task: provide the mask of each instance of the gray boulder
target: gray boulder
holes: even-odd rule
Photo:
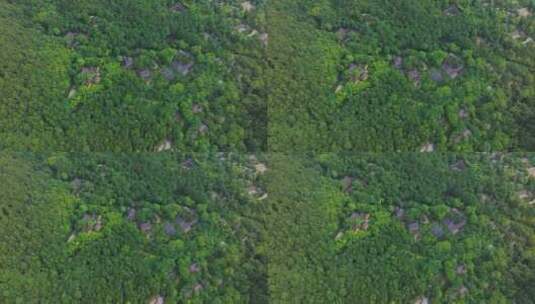
[[[174,236],[176,234],[176,230],[175,226],[171,223],[170,222],[166,222],[164,225],[164,232],[169,236]]]
[[[163,67],[160,72],[165,79],[169,81],[172,81],[175,77],[175,75],[172,69],[168,67]]]
[[[122,66],[125,68],[129,69],[133,67],[134,63],[134,59],[132,57],[124,56],[122,59]]]
[[[462,61],[460,58],[452,54],[449,54],[447,58],[444,61],[442,65],[443,70],[448,74],[450,78],[454,79],[458,77],[463,72],[464,68]]]
[[[151,71],[148,69],[142,69],[138,71],[138,76],[142,78],[143,80],[147,81],[151,79],[151,75],[152,75]]]
[[[437,238],[442,238],[444,235],[445,234],[443,229],[441,225],[437,223],[435,223],[431,228],[431,233]]]
[[[442,73],[439,69],[431,69],[430,72],[430,76],[431,80],[436,81],[434,82],[440,83],[444,81],[444,77]]]

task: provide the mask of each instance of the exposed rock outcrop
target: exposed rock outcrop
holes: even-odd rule
[[[467,222],[465,215],[457,209],[453,208],[451,211],[451,215],[447,217],[443,220],[443,224],[447,227],[450,233],[455,234],[456,234],[462,231]]]
[[[172,223],[168,222],[165,222],[164,225],[164,232],[169,236],[174,236],[176,233],[177,232],[175,227]]]
[[[85,81],[84,83],[87,85],[91,85],[100,83],[101,79],[100,68],[98,67],[83,67],[81,71],[82,74],[84,75]]]
[[[269,34],[267,33],[262,33],[259,35],[259,39],[264,47],[267,47],[269,42]]]
[[[85,214],[82,219],[84,224],[83,231],[86,232],[97,232],[101,230],[103,226],[102,216],[101,215],[91,214]]]
[[[517,10],[518,17],[519,16],[523,18],[526,18],[531,16],[532,14],[529,8],[525,7]]]
[[[349,67],[349,72],[351,79],[352,82],[356,83],[367,80],[369,74],[368,69],[368,65],[364,65],[352,64]]]
[[[268,170],[266,165],[262,163],[257,163],[255,166],[255,171],[257,175],[261,175],[265,173]]]
[[[246,1],[241,3],[241,8],[242,6],[243,11],[247,12],[251,12],[255,9],[255,5],[253,5],[250,1]]]
[[[134,59],[132,57],[124,56],[122,58],[122,66],[127,69],[133,68],[134,64]]]
[[[429,299],[427,297],[423,296],[421,297],[420,297],[413,303],[416,304],[429,304]]]
[[[464,66],[461,59],[455,55],[451,54],[449,54],[447,58],[444,61],[442,65],[443,70],[445,71],[450,78],[454,79],[458,77],[463,72],[464,68]]]
[[[168,81],[172,81],[175,77],[174,71],[171,68],[167,67],[163,67],[160,71],[161,75]]]
[[[447,16],[458,16],[461,12],[458,6],[454,4],[452,5],[451,5],[443,11],[443,14]]]
[[[418,222],[412,222],[408,224],[407,227],[410,233],[416,236],[419,234],[420,230],[420,226]]]
[[[185,11],[186,9],[186,7],[182,4],[179,2],[178,2],[171,6],[170,10],[176,13],[181,13]]]
[[[172,142],[169,140],[165,140],[164,142],[159,145],[156,149],[157,152],[161,152],[171,150],[172,148]]]
[[[407,75],[409,79],[413,82],[415,86],[419,86],[420,84],[421,79],[421,75],[419,71],[415,69],[411,69],[413,70],[408,71]]]
[[[393,60],[393,66],[397,69],[401,69],[403,66],[403,58],[400,56],[395,56]]]
[[[347,193],[351,193],[353,190],[353,184],[354,178],[350,176],[347,176],[343,178],[341,182],[342,184],[343,191]]]
[[[139,228],[142,232],[146,234],[150,232],[152,229],[152,224],[149,222],[139,223]]]
[[[427,143],[425,144],[420,148],[420,152],[433,152],[435,149],[435,147],[433,143]]]
[[[197,263],[194,263],[190,265],[188,269],[190,273],[196,273],[200,272],[201,269]]]
[[[148,81],[150,80],[152,76],[152,72],[148,69],[142,69],[137,71],[138,76],[142,78],[143,80]]]
[[[127,219],[131,221],[134,221],[136,218],[136,213],[137,213],[136,209],[131,207],[127,211]]]
[[[353,212],[350,218],[350,219],[352,223],[352,228],[353,232],[364,231],[368,230],[370,217],[370,214],[367,213]]]
[[[164,297],[160,295],[153,297],[149,302],[149,304],[164,304]]]
[[[197,222],[198,222],[198,218],[196,212],[190,208],[184,207],[184,211],[183,214],[179,215],[175,218],[175,222],[181,229],[183,233],[188,233]]]
[[[437,238],[441,238],[445,235],[444,230],[440,224],[436,223],[434,223],[431,228],[431,233]]]
[[[455,164],[450,165],[450,169],[454,171],[463,171],[465,170],[467,166],[463,159],[458,161],[454,163]]]
[[[438,83],[442,83],[444,80],[444,76],[440,70],[435,68],[429,71],[430,79]]]

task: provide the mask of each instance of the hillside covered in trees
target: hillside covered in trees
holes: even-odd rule
[[[2,46],[0,84],[0,148],[63,151],[152,151],[172,149],[190,151],[229,151],[264,150],[266,144],[265,85],[263,81],[265,37],[262,20],[253,12],[245,12],[238,3],[231,2],[220,5],[209,0],[192,1],[182,4],[167,0],[149,1],[128,0],[114,1],[94,1],[34,0],[12,1],[1,0],[0,5],[0,42]]]
[[[0,304],[22,303],[227,304],[245,303],[376,304],[535,304],[535,1],[527,0],[0,0]]]
[[[114,156],[106,154],[69,154],[39,155],[13,154],[0,157],[0,231],[0,303],[147,303],[165,297],[165,303],[229,303],[264,302],[265,262],[256,252],[256,245],[262,238],[260,213],[254,211],[263,199],[261,177],[265,165],[255,157],[242,158],[231,155],[210,155]]]
[[[2,45],[0,83],[0,147],[15,149],[77,151],[149,151],[168,150],[204,152],[209,151],[311,151],[326,152],[349,151],[455,151],[459,152],[530,151],[535,148],[534,79],[534,7],[532,1],[373,0],[185,1],[158,0],[84,1],[50,0],[1,0],[0,5],[0,41]]]
[[[394,1],[382,0],[283,0],[271,2],[267,7],[268,32],[271,38],[267,56],[271,67],[267,71],[270,87],[268,98],[269,144],[270,151],[429,151],[433,150],[470,152],[475,151],[534,150],[535,102],[534,84],[535,62],[533,1],[453,1],[419,0]]]
[[[279,154],[243,156],[219,153],[186,155],[178,154],[144,155],[84,154],[4,154],[0,159],[0,230],[0,303],[380,303],[531,303],[534,297],[532,286],[535,282],[535,239],[533,205],[535,201],[535,155],[481,154],[365,154],[290,156]]]
[[[535,282],[534,261],[534,216],[533,212],[535,177],[534,156],[491,154],[410,154],[323,154],[305,157],[276,156],[271,159],[270,168],[274,173],[268,183],[268,190],[271,198],[267,224],[267,237],[269,294],[273,303],[533,303],[534,296],[532,287]]]

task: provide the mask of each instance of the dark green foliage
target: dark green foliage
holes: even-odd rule
[[[0,147],[7,147],[25,149],[45,149],[48,145],[61,147],[61,140],[56,134],[60,133],[64,122],[60,119],[65,113],[62,103],[50,102],[61,98],[66,93],[69,83],[67,74],[69,58],[68,51],[59,43],[34,30],[28,29],[22,20],[17,20],[21,13],[3,0],[0,4],[0,44],[2,48],[0,55]]]
[[[32,164],[13,156],[3,155],[0,159],[0,181],[2,194],[0,198],[0,269],[0,302],[9,303],[17,303],[32,302],[38,299],[44,302],[53,302],[57,297],[56,290],[60,287],[58,282],[62,273],[58,271],[65,257],[65,253],[62,249],[68,229],[69,218],[75,199],[61,183],[50,179],[46,173],[33,170]]]
[[[231,154],[151,155],[76,154],[30,155],[9,153],[0,158],[0,230],[0,266],[0,302],[31,302],[36,299],[46,303],[146,303],[159,295],[168,303],[372,303],[410,303],[426,296],[432,303],[510,303],[530,303],[532,296],[534,254],[533,205],[535,155],[467,154],[326,154],[302,156],[269,155],[245,157]]]
[[[155,0],[0,0],[0,152],[0,254],[0,303],[391,303],[533,303],[535,270],[535,154],[471,153],[499,151],[529,151],[535,148],[534,3],[530,0],[511,1],[383,0],[279,0],[275,1]],[[352,154],[345,151],[382,152],[378,154]],[[266,155],[245,154],[267,150]],[[169,150],[177,153],[144,153]]]
[[[469,152],[474,151],[532,150],[533,146],[533,72],[533,42],[528,38],[533,35],[533,17],[520,17],[517,10],[523,7],[532,11],[531,1],[514,4],[509,1],[486,3],[467,1],[339,1],[302,1],[278,1],[267,7],[269,31],[272,39],[268,48],[268,57],[273,68],[267,72],[272,84],[269,97],[269,146],[272,151],[416,151],[431,142],[437,150]],[[520,37],[510,34],[516,30]]]
[[[0,77],[2,92],[0,117],[2,137],[0,147],[14,149],[86,151],[155,151],[167,141],[173,149],[192,151],[230,151],[261,150],[266,148],[266,130],[265,91],[262,76],[264,65],[262,58],[263,48],[258,38],[237,32],[236,27],[240,22],[247,22],[253,28],[261,29],[254,16],[244,16],[235,4],[216,5],[210,1],[189,2],[181,12],[173,11],[172,1],[43,1],[25,0],[12,4],[1,3],[2,44],[3,49],[1,61],[4,66]]]
[[[471,1],[347,1],[343,0],[247,2],[256,6],[247,12],[240,1],[111,1],[23,0],[15,3],[4,1],[1,5],[3,68],[0,76],[2,95],[0,146],[13,149],[88,151],[151,151],[171,148],[180,151],[369,151],[417,151],[423,149],[463,152],[531,150],[534,146],[533,33],[532,3],[528,1],[482,3]]]
[[[270,234],[267,250],[270,254],[268,269],[271,296],[274,302],[293,303],[413,303],[419,298],[427,297],[431,303],[506,303],[531,302],[529,284],[533,284],[533,214],[530,203],[533,199],[532,191],[535,181],[526,169],[533,171],[533,154],[524,159],[521,155],[386,154],[376,155],[323,154],[313,157],[273,157],[272,162],[274,173],[270,181],[271,209],[268,214]]]
[[[157,295],[164,296],[166,303],[246,303],[254,300],[258,303],[265,301],[265,272],[261,255],[256,252],[256,245],[262,238],[255,199],[245,192],[250,183],[258,183],[253,170],[255,162],[230,155],[211,156],[195,155],[128,156],[56,154],[49,156],[23,155],[8,155],[0,158],[0,178],[2,189],[0,226],[1,230],[0,263],[2,270],[0,277],[0,303],[33,302],[37,300],[47,303],[146,303]]]

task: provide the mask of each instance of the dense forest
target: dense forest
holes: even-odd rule
[[[535,148],[534,35],[533,1],[408,0],[404,1],[371,0],[187,1],[156,0],[88,1],[48,0],[1,0],[0,5],[0,41],[2,46],[0,84],[0,147],[36,151],[152,151],[169,150],[198,152],[219,151],[309,151],[326,152],[349,151],[454,151],[458,152],[531,151]]]
[[[535,102],[534,83],[535,63],[535,44],[532,38],[535,33],[532,1],[454,1],[420,0],[393,1],[383,0],[283,0],[271,2],[267,7],[268,32],[271,38],[267,57],[272,68],[267,70],[270,88],[268,99],[269,134],[268,138],[270,151],[378,151],[475,151],[534,150]]]
[[[112,154],[7,154],[0,157],[0,230],[0,303],[369,303],[532,303],[535,278],[535,236],[533,206],[535,199],[535,155],[493,154],[325,154],[302,156],[283,155],[197,154],[122,155]]]
[[[124,156],[105,154],[61,154],[47,155],[9,154],[0,157],[1,212],[0,217],[0,303],[147,303],[164,297],[166,303],[264,303],[265,260],[256,252],[256,244],[262,239],[260,212],[254,212],[263,199],[261,175],[267,170],[260,158],[231,155],[198,155]]]
[[[273,303],[533,303],[534,296],[532,287],[535,283],[534,226],[533,212],[535,179],[534,155],[473,154],[325,154],[303,157],[276,156],[271,159],[270,169],[276,173],[269,178],[268,189],[271,198],[267,224],[267,237],[269,293]]]
[[[114,1],[96,1],[34,0],[12,1],[1,0],[0,5],[0,42],[2,49],[0,56],[0,147],[18,150],[27,149],[34,151],[150,151],[174,149],[184,151],[247,151],[264,150],[266,145],[265,85],[263,81],[263,55],[265,48],[262,16],[257,17],[255,11],[245,12],[238,3],[230,2],[219,5],[210,0],[192,1],[182,4],[167,0],[149,1],[128,0]]]
[[[22,303],[229,304],[241,303],[396,304],[526,304],[535,302],[535,0],[0,0],[0,304]]]

